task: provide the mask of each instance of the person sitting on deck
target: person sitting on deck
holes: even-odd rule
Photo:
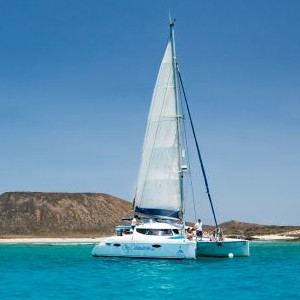
[[[193,238],[193,233],[191,228],[187,228],[187,238],[188,240],[192,240]]]

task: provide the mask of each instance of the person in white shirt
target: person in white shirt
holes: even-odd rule
[[[131,222],[131,227],[132,231],[133,231],[137,224],[137,221],[136,216],[134,216]]]
[[[202,223],[201,219],[197,219],[199,220],[195,223],[194,227],[196,228],[196,233],[198,237],[202,238],[203,233],[202,228]]]

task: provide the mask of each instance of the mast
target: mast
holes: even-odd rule
[[[177,129],[177,140],[179,144],[178,147],[178,155],[179,159],[178,164],[179,178],[180,184],[180,188],[181,210],[181,214],[182,212],[181,220],[184,226],[185,221],[184,220],[184,205],[183,184],[183,174],[181,166],[182,164],[182,159],[181,152],[182,150],[180,146],[180,120],[182,116],[180,114],[179,92],[178,87],[178,65],[176,56],[175,39],[175,30],[174,32],[175,18],[173,21],[172,19],[170,15],[169,15],[170,37],[172,53],[172,62],[174,81],[175,98],[176,102],[176,107]]]

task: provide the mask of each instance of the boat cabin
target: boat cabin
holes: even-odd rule
[[[135,231],[136,233],[144,235],[161,236],[176,236],[180,235],[180,231],[178,227],[172,224],[156,222],[148,222],[150,223],[146,223],[136,226]]]
[[[152,229],[140,228],[136,228],[136,232],[142,234],[147,235],[164,236],[170,236],[179,235],[179,230],[177,229]]]
[[[120,225],[115,227],[115,231],[117,236],[120,236],[128,234],[132,234],[131,227],[132,226],[128,226]]]

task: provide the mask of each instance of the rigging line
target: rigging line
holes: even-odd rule
[[[208,184],[206,173],[204,167],[200,150],[196,136],[193,123],[192,120],[190,111],[185,91],[182,80],[179,70],[177,70],[184,97],[185,102],[187,109],[192,130],[196,146],[199,160],[200,162],[202,172],[204,179],[205,184],[207,193],[212,211],[216,227],[218,227],[218,225],[216,217],[214,208],[211,197]]]
[[[190,171],[189,182],[190,182],[192,198],[194,210],[194,217],[196,221],[197,219],[197,214],[195,200],[193,184],[192,176],[191,171],[192,173],[189,157],[189,152],[187,138],[186,130],[186,126],[185,122],[183,122],[181,123],[182,127],[183,137],[185,148],[187,152],[186,157],[187,164]],[[179,92],[180,100],[183,100],[182,99],[182,89],[180,85],[179,86]],[[180,101],[181,109],[182,113],[183,111],[183,105],[182,101]]]

